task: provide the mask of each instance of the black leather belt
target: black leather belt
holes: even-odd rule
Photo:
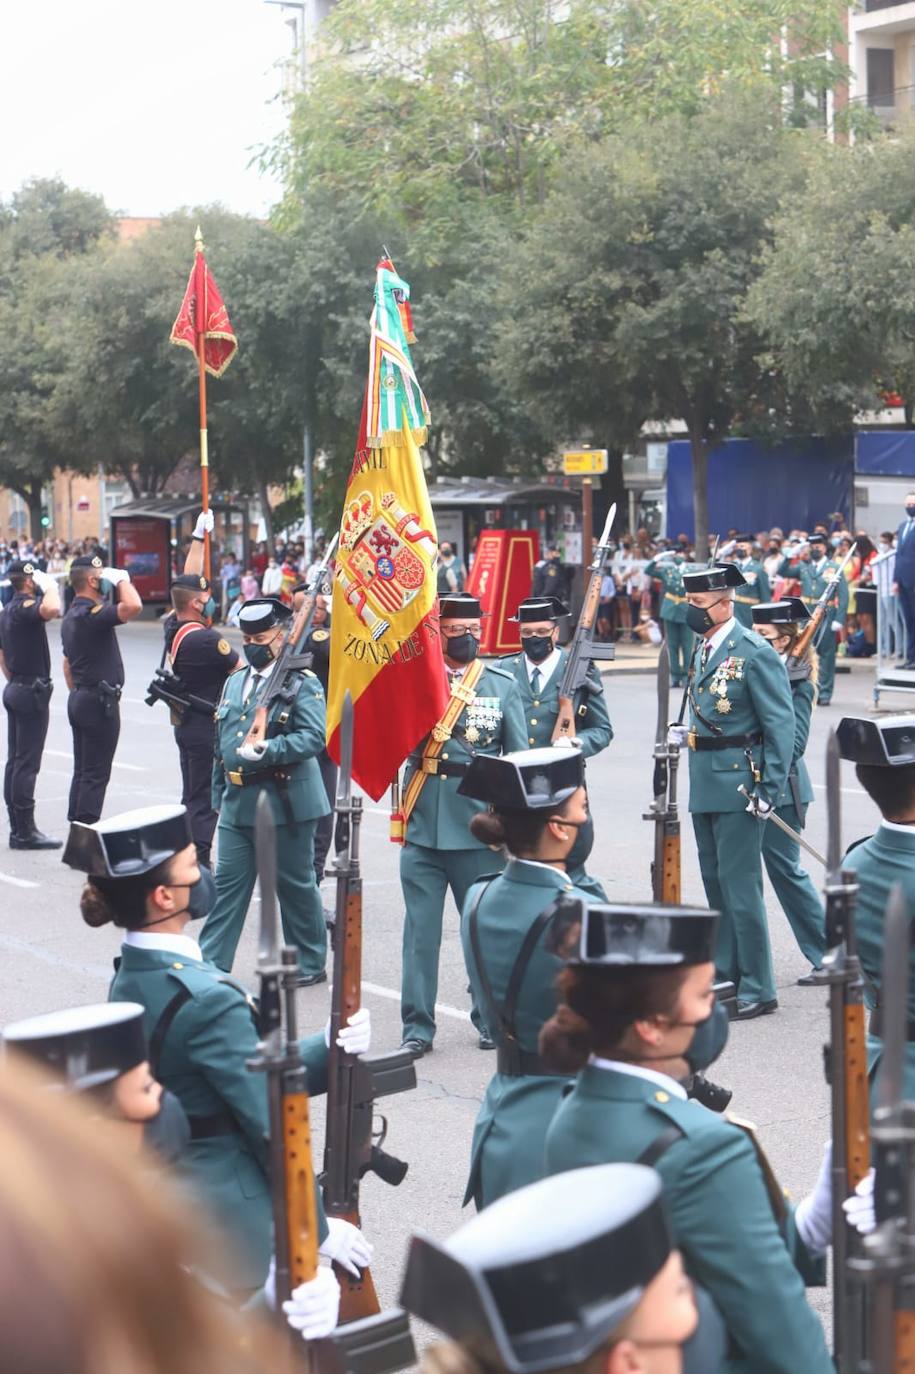
[[[558,1073],[547,1068],[539,1054],[525,1051],[516,1045],[500,1044],[497,1050],[497,1069],[499,1073],[510,1077],[543,1076],[568,1078],[568,1073]]]
[[[259,769],[250,773],[245,773],[241,770],[225,770],[228,781],[233,785],[243,787],[261,783],[267,780],[272,780],[280,784],[287,784],[295,778],[296,774],[287,768],[273,767]]]
[[[225,1136],[240,1133],[240,1129],[234,1117],[228,1111],[223,1111],[206,1116],[196,1116],[188,1118],[191,1135],[191,1139],[195,1141],[215,1137]]]
[[[691,730],[688,735],[688,744],[690,749],[698,752],[722,750],[736,748],[745,748],[761,743],[762,735],[758,732],[737,735],[701,736]]]
[[[414,767],[429,775],[449,777],[464,777],[467,771],[468,764],[438,758],[412,757],[409,761]]]
[[[13,674],[10,679],[13,684],[20,685],[24,685],[29,687],[40,686],[44,688],[51,686],[51,679],[33,674],[28,675],[18,674]]]
[[[882,1038],[882,1009],[878,1007],[871,1011],[868,1024],[868,1030],[870,1034],[878,1038]],[[915,1042],[915,1021],[908,1021],[906,1027],[906,1040],[911,1043]]]

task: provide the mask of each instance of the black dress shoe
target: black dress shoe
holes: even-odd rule
[[[432,1042],[423,1041],[417,1038],[411,1037],[406,1039],[401,1043],[400,1050],[405,1050],[415,1059],[421,1058],[425,1055],[432,1053],[433,1049]]]
[[[478,1046],[480,1050],[489,1051],[497,1049],[494,1041],[488,1033],[483,1032],[479,1034]]]
[[[809,972],[796,980],[797,985],[802,987],[817,986],[822,986],[822,977],[823,971],[819,968],[812,968]]]
[[[745,1003],[738,1003],[738,1008],[736,1016],[737,1020],[748,1020],[773,1013],[778,1007],[777,998],[766,1001]]]
[[[313,974],[299,974],[296,980],[296,988],[304,988],[320,984],[327,981],[327,975],[326,970],[322,970]]]

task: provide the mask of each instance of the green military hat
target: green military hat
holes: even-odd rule
[[[639,1164],[614,1163],[567,1171],[512,1192],[492,1203],[445,1242],[413,1236],[400,1301],[408,1311],[460,1343],[485,1369],[503,1367],[515,1374],[529,1374],[582,1363],[610,1339],[640,1302],[645,1290],[667,1261],[673,1247],[657,1173]]]
[[[460,795],[486,802],[495,809],[526,811],[552,809],[563,804],[584,782],[584,765],[581,751],[575,748],[554,746],[513,752],[500,756],[478,754],[473,759],[457,790]]]
[[[655,904],[579,903],[575,913],[570,902],[562,922],[566,930],[573,921],[581,925],[578,948],[569,962],[608,967],[631,966],[668,967],[713,962],[719,913],[703,908]]]
[[[2,1040],[7,1047],[41,1064],[73,1090],[90,1091],[104,1086],[149,1059],[144,1023],[145,1008],[136,1002],[109,1002],[55,1011],[16,1022],[3,1029]]]
[[[811,613],[801,597],[793,596],[779,601],[767,603],[756,603],[751,609],[753,625],[766,624],[779,625],[793,623],[802,623],[811,619]]]
[[[841,757],[856,764],[887,767],[901,767],[915,764],[915,715],[900,715],[876,720],[868,718],[846,717],[839,722],[836,732]]]
[[[746,579],[740,569],[733,563],[716,563],[703,567],[684,568],[682,575],[685,593],[697,593],[731,589],[747,585]]]
[[[61,861],[70,867],[98,878],[134,878],[151,871],[193,843],[187,809],[181,805],[160,805],[137,809],[90,824],[73,821]]]
[[[546,596],[548,597],[527,598],[519,603],[515,616],[509,617],[509,621],[515,623],[527,623],[554,620],[569,616],[571,612],[558,597]]]
[[[286,623],[293,617],[293,610],[278,599],[269,597],[253,598],[243,604],[238,614],[238,624],[243,634],[251,636]]]

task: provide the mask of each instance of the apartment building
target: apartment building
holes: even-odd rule
[[[890,127],[911,114],[915,106],[915,0],[864,0],[847,11],[848,62],[852,72],[848,99],[867,106],[884,125]]]

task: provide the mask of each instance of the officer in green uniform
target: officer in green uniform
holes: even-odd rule
[[[418,1058],[431,1050],[435,1031],[435,1007],[444,904],[449,887],[460,911],[471,883],[500,865],[497,856],[471,836],[468,823],[484,805],[458,793],[459,784],[474,756],[522,750],[528,745],[519,688],[509,672],[477,661],[481,632],[482,609],[476,596],[462,594],[445,598],[440,602],[440,634],[452,701],[443,718],[408,758],[403,791],[405,830],[399,870],[405,906],[401,1008],[404,1047]],[[476,1007],[472,1013],[480,1035],[481,1048],[493,1047]]]
[[[818,705],[828,705],[834,691],[837,647],[836,632],[844,628],[849,602],[848,583],[841,573],[835,585],[835,595],[830,600],[826,615],[814,642],[819,656],[819,686]],[[798,564],[791,570],[800,582],[803,602],[810,608],[814,606],[828,586],[832,576],[838,572],[838,564],[828,557],[828,537],[824,534],[812,534],[809,540],[809,550],[804,551]]]
[[[858,883],[855,920],[859,956],[865,976],[865,996],[871,1012],[868,1030],[868,1057],[871,1070],[878,1063],[882,1050],[882,1031],[878,1004],[883,975],[883,933],[885,912],[892,887],[901,883],[910,916],[915,916],[915,714],[879,719],[846,717],[838,724],[837,735],[841,757],[855,763],[857,779],[879,809],[882,819],[874,834],[850,847],[841,867],[855,876]],[[904,1098],[915,1101],[915,944],[910,955],[908,1043],[905,1048]]]
[[[566,930],[565,949],[574,953],[559,982],[562,1005],[540,1035],[540,1055],[557,1071],[578,1071],[575,1087],[563,1100],[547,1133],[546,1160],[548,1174],[603,1162],[649,1163],[660,1173],[676,1243],[691,1277],[707,1291],[725,1320],[731,1346],[725,1368],[732,1374],[831,1374],[833,1368],[821,1324],[805,1300],[804,1283],[825,1283],[825,1253],[831,1238],[830,1168],[824,1166],[814,1192],[795,1210],[787,1205],[782,1190],[768,1185],[768,1166],[751,1131],[687,1099],[683,1079],[710,1066],[725,1048],[728,1014],[713,994],[717,914],[694,908],[613,905],[584,907]]]
[[[263,1285],[272,1251],[272,1215],[266,1153],[268,1111],[264,1076],[246,1068],[259,1041],[254,998],[204,955],[185,927],[206,914],[215,890],[209,869],[199,867],[185,807],[150,807],[89,825],[72,824],[63,862],[89,876],[80,901],[84,920],[94,928],[111,922],[127,931],[109,998],[143,1005],[151,1073],[179,1099],[189,1119],[191,1142],[179,1168],[232,1244],[223,1281],[241,1300]],[[325,1031],[300,1041],[310,1093],[326,1092],[328,1048]],[[342,1243],[358,1254],[365,1243],[355,1226],[338,1235],[336,1222],[329,1230],[317,1193],[320,1240],[327,1253]],[[370,1042],[370,1021],[364,1008],[340,1034],[339,1042],[351,1053],[366,1053]]]
[[[258,794],[265,788],[271,799],[277,835],[277,889],[285,938],[299,953],[300,987],[326,981],[326,926],[314,866],[314,839],[318,819],[328,813],[329,805],[317,760],[326,742],[325,697],[319,680],[307,669],[293,674],[288,700],[278,697],[271,708],[266,742],[246,745],[259,695],[274,666],[293,612],[276,599],[261,598],[248,601],[238,614],[249,668],[227,678],[216,712],[217,729],[213,774],[213,809],[219,812],[217,835],[216,903],[202,932],[201,946],[206,956],[225,970],[230,971],[255,884],[254,825]]]
[[[752,628],[752,607],[760,602],[768,603],[772,597],[767,575],[761,563],[753,557],[753,537],[749,534],[741,534],[736,537],[733,563],[742,573],[744,581],[735,594],[734,614],[738,622],[746,628]]]
[[[764,829],[759,822],[785,790],[792,758],[795,724],[791,693],[783,663],[773,649],[734,619],[733,590],[744,586],[743,575],[733,563],[684,572],[689,624],[700,637],[695,647],[688,688],[690,727],[671,726],[672,742],[689,744],[690,807],[704,886],[709,903],[722,913],[715,959],[720,978],[737,984],[738,1019],[749,1019],[776,1011],[777,1004],[763,892],[761,849]],[[742,784],[751,795],[750,802],[738,789]]]
[[[543,747],[500,757],[481,756],[473,762],[460,786],[461,794],[488,804],[490,809],[471,818],[470,833],[484,844],[505,849],[509,857],[503,873],[483,878],[469,889],[462,915],[461,936],[473,994],[498,1048],[497,1069],[489,1084],[475,1126],[465,1204],[473,1198],[478,1209],[542,1176],[545,1132],[561,1095],[564,1079],[546,1072],[537,1053],[538,1031],[556,1008],[555,982],[562,965],[547,945],[564,896],[589,897],[573,885],[565,866],[578,832],[588,821],[582,752],[568,747]]]
[[[671,550],[655,557],[646,564],[644,571],[647,576],[661,582],[663,589],[660,616],[664,626],[668,647],[673,687],[682,688],[685,684],[690,660],[695,640],[694,632],[688,627],[686,615],[687,605],[682,573],[686,564],[685,553]]]
[[[776,814],[797,833],[804,829],[808,805],[814,800],[812,786],[803,756],[808,742],[812,710],[816,697],[818,663],[815,650],[809,645],[799,662],[795,660],[795,647],[799,631],[811,615],[800,597],[790,597],[778,602],[759,604],[753,608],[753,623],[757,633],[769,643],[786,663],[795,716],[795,732],[791,766],[786,788],[776,801]],[[822,900],[807,871],[800,864],[800,845],[777,826],[765,823],[763,837],[763,857],[768,875],[801,950],[813,968],[797,980],[801,986],[815,986],[825,950],[825,930]]]
[[[550,746],[560,707],[559,692],[569,653],[559,645],[560,621],[571,612],[555,597],[539,597],[522,600],[512,620],[519,624],[522,652],[505,656],[501,661],[513,674],[519,687],[528,730],[528,744],[532,749]],[[589,666],[586,684],[575,703],[576,742],[585,760],[606,749],[613,737],[600,673],[592,660]],[[593,821],[589,815],[587,823],[581,827],[567,865],[572,881],[598,901],[607,895],[599,881],[586,873],[585,865],[593,847],[594,836]]]

